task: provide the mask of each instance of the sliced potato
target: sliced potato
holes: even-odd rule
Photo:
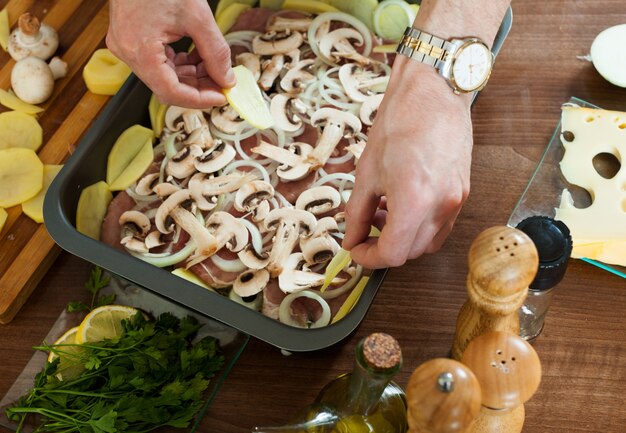
[[[9,37],[10,35],[10,25],[9,21],[8,12],[6,8],[5,8],[0,11],[0,45],[4,51],[7,51]]]
[[[240,14],[249,9],[251,6],[247,4],[241,3],[232,3],[224,9],[216,20],[218,26],[222,33],[222,34],[226,34],[235,23],[238,18]]]
[[[0,113],[0,149],[15,148],[25,148],[35,151],[41,146],[43,138],[43,131],[37,120],[32,116],[19,111],[12,111],[8,112]]]
[[[41,107],[27,103],[18,98],[17,96],[10,92],[0,89],[0,104],[8,108],[28,114],[36,114],[42,112],[44,109]]]
[[[154,155],[152,143],[152,139],[146,141],[134,158],[123,171],[110,185],[111,191],[117,191],[127,189],[143,175],[152,163],[154,159]]]
[[[76,227],[79,232],[94,239],[99,240],[101,232],[101,227],[109,205],[113,196],[108,186],[103,180],[85,188],[81,193],[77,207],[76,220]]]
[[[50,185],[63,166],[61,165],[44,165],[43,178],[43,186],[40,192],[34,197],[22,203],[22,212],[39,224],[43,222],[43,204],[45,195]]]
[[[319,14],[327,12],[340,12],[337,8],[321,1],[311,0],[285,0],[282,5],[282,9],[286,9],[314,13]]]
[[[171,273],[191,282],[196,284],[209,290],[215,291],[210,287],[202,280],[193,273],[193,272],[183,268],[177,268],[171,272]]]
[[[266,102],[263,98],[261,91],[251,71],[241,64],[233,68],[238,83],[232,88],[223,90],[224,95],[230,104],[239,115],[253,126],[260,129],[266,129],[274,125],[274,121]]]
[[[1,208],[0,209],[0,234],[6,222],[8,215],[8,214],[5,209]]]
[[[137,164],[141,163],[145,165],[142,170],[137,176],[137,178],[145,171],[153,160],[152,143],[154,136],[152,130],[139,125],[133,125],[124,131],[119,137],[109,153],[108,158],[106,181],[113,189],[114,184],[118,185],[116,181],[129,167],[133,163]],[[149,160],[146,165],[146,153],[149,153]],[[141,153],[142,157],[138,161],[134,162]],[[130,170],[136,171],[137,167]],[[150,152],[145,152],[147,148]]]
[[[42,189],[43,181],[43,165],[33,150],[22,148],[9,148],[0,150],[0,207],[7,208],[21,203],[32,198]]]
[[[281,9],[284,0],[260,0],[260,7],[263,8],[267,8],[277,10]]]
[[[235,3],[238,3],[247,5],[251,7],[255,5],[256,1],[257,0],[220,0],[218,4],[216,9],[215,16],[216,20],[219,20],[222,13],[225,10],[231,5]]]
[[[331,323],[335,323],[345,317],[354,307],[360,298],[366,286],[369,281],[369,277],[366,276],[361,278],[350,294],[346,299],[334,317]]]
[[[160,103],[157,97],[153,94],[151,97],[149,104],[149,114],[152,127],[155,137],[159,137],[164,127],[165,116],[168,106]]]
[[[114,95],[124,83],[132,71],[128,66],[116,57],[108,49],[104,48],[95,51],[83,70],[83,77],[88,89],[93,93],[101,95]]]

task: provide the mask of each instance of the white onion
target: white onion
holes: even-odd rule
[[[329,158],[327,161],[328,164],[341,164],[347,162],[353,158],[355,156],[350,151],[346,151],[346,152],[343,156]]]
[[[267,170],[263,166],[257,162],[250,159],[246,160],[239,160],[232,162],[223,169],[223,175],[225,175],[240,167],[251,167],[259,171],[262,175],[263,179],[266,183],[270,183],[269,174]]]
[[[164,256],[160,254],[148,253],[140,253],[129,251],[130,254],[146,262],[158,267],[166,267],[174,265],[187,259],[193,252],[196,248],[196,243],[191,239],[185,246],[184,248],[175,253]]]
[[[370,55],[372,47],[372,35],[370,31],[363,22],[351,15],[341,12],[327,12],[319,15],[314,19],[309,27],[307,34],[307,39],[310,45],[311,49],[316,55],[319,58],[325,62],[334,66],[337,65],[330,59],[325,59],[321,54],[316,36],[317,31],[322,23],[326,21],[341,21],[355,28],[363,36],[364,42],[364,48],[362,53],[365,57]]]
[[[343,173],[331,173],[333,174],[328,174],[322,177],[315,182],[311,187],[314,187],[324,185],[324,184],[341,180],[354,183],[355,181],[355,176],[351,174]]]
[[[234,273],[238,273],[242,272],[247,269],[248,269],[239,258],[233,259],[225,259],[216,254],[210,256],[211,261],[221,270],[225,272]]]
[[[160,199],[156,194],[144,195],[137,194],[135,191],[135,186],[126,189],[125,191],[136,203],[140,203],[144,206],[155,202]]]
[[[353,276],[343,285],[335,289],[330,290],[328,289],[321,294],[322,297],[327,300],[333,299],[341,295],[354,288],[362,276],[363,270],[362,266],[358,265],[357,266]]]
[[[275,191],[274,195],[278,199],[282,206],[283,207],[288,207],[290,208],[294,206],[280,193],[281,192]]]
[[[303,291],[292,293],[286,296],[281,303],[279,309],[279,320],[286,325],[302,328],[317,328],[326,326],[330,323],[331,313],[328,303],[317,293],[307,290],[303,290]],[[322,306],[322,314],[318,320],[307,326],[300,323],[294,320],[291,313],[291,305],[294,300],[301,297],[306,297],[316,301]]]
[[[261,234],[258,227],[253,223],[247,219],[241,218],[242,223],[246,226],[250,234],[252,245],[254,249],[258,255],[262,255],[263,251],[263,242]]]

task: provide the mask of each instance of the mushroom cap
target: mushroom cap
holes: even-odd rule
[[[159,177],[159,173],[151,173],[143,176],[137,183],[135,189],[135,193],[141,195],[145,196],[150,195],[154,192],[153,189],[158,181]]]
[[[245,248],[248,242],[248,232],[247,228],[242,221],[226,212],[219,211],[212,214],[206,222],[205,225],[208,229],[218,240],[218,244],[227,246],[226,247],[231,251],[237,252]]]
[[[274,187],[270,184],[264,181],[259,180],[255,180],[245,184],[238,189],[235,195],[234,205],[235,209],[241,212],[249,211],[257,207],[261,202],[274,196]]]
[[[260,55],[264,55],[285,54],[299,47],[303,42],[303,37],[301,33],[297,31],[275,32],[271,31],[255,36],[252,42],[252,49],[255,54]]]
[[[38,104],[44,102],[51,96],[54,85],[54,77],[47,63],[43,60],[39,58],[30,56],[32,57],[25,57],[18,61],[14,66],[11,73],[11,86],[16,95],[23,101],[32,104]]]
[[[261,71],[260,57],[252,53],[246,52],[236,55],[235,60],[236,65],[242,65],[252,72],[254,79],[258,81],[260,77]]]
[[[356,101],[361,102],[365,101],[368,95],[359,89],[360,81],[358,77],[359,73],[364,74],[370,72],[364,72],[360,66],[354,63],[346,63],[340,67],[338,74],[339,79],[346,92],[350,98]]]
[[[259,86],[266,91],[270,89],[273,86],[276,79],[280,74],[284,67],[284,55],[280,54],[275,54],[269,60],[265,60],[262,64],[262,72],[258,81]]]
[[[284,94],[277,94],[272,97],[270,104],[270,111],[276,126],[286,132],[296,132],[301,128],[303,123],[301,118],[293,113],[294,104],[291,102],[295,100],[294,98]]]
[[[347,137],[351,136],[360,131],[362,126],[361,122],[358,117],[349,112],[343,111],[329,107],[323,107],[311,116],[311,122],[314,126],[318,126],[324,124],[328,125],[329,123],[338,124],[343,124],[345,127],[343,135]]]
[[[305,266],[305,260],[302,253],[294,253],[289,255],[284,264],[283,269],[278,277],[279,287],[284,293],[291,293],[300,291],[309,288],[320,286],[324,283],[325,275],[310,271]],[[345,279],[340,278],[336,278],[331,282],[334,284],[345,282]]]
[[[202,110],[186,108],[172,105],[168,107],[165,113],[165,126],[171,131],[179,131],[184,128],[185,132],[188,134],[204,125],[208,125]]]
[[[136,238],[132,234],[121,239],[120,243],[128,250],[140,253],[147,253],[148,249],[143,240]]]
[[[217,198],[208,194],[204,193],[204,184],[205,180],[208,175],[204,173],[195,173],[191,178],[188,183],[188,187],[191,196],[194,201],[199,209],[205,211],[209,211],[215,208],[217,204]],[[211,200],[208,200],[210,196]]]
[[[312,18],[305,17],[299,18],[288,18],[283,16],[275,15],[269,19],[266,27],[268,31],[282,32],[283,31],[296,31],[303,32],[307,31],[313,21]]]
[[[292,93],[300,93],[303,89],[303,83],[311,80],[316,77],[306,69],[314,65],[315,61],[314,59],[306,59],[300,61],[290,69],[289,69],[280,82],[280,86],[285,92]]]
[[[363,103],[360,108],[359,116],[363,124],[370,126],[372,125],[375,117],[385,94],[375,94],[377,95],[368,96]]]
[[[237,253],[238,257],[242,262],[246,266],[251,269],[260,269],[264,268],[268,265],[269,261],[269,253],[265,252],[262,257],[252,248],[248,246]]]
[[[336,240],[330,236],[320,236],[307,241],[302,249],[303,257],[309,265],[327,262],[332,259],[337,253],[340,247]]]
[[[173,230],[174,224],[167,224],[167,220],[170,212],[191,198],[189,190],[185,189],[179,189],[171,194],[158,208],[155,217],[155,224],[159,232],[166,234],[171,233]]]
[[[210,122],[216,129],[227,134],[235,134],[237,132],[244,121],[239,116],[232,106],[228,105],[213,108],[210,113]]]
[[[193,145],[184,147],[168,161],[166,168],[166,173],[178,179],[184,179],[192,175],[195,171],[195,166],[196,158],[202,155],[203,153],[202,149],[196,145]]]
[[[151,227],[151,223],[149,218],[143,213],[136,210],[130,210],[124,212],[119,218],[118,223],[128,229],[135,236],[145,237],[149,232]]]
[[[236,157],[236,150],[229,144],[221,143],[213,149],[205,152],[199,155],[194,158],[194,166],[197,171],[204,173],[213,173],[223,168],[231,162]]]
[[[295,205],[296,209],[303,209],[317,216],[330,211],[338,207],[341,202],[341,197],[338,191],[333,187],[326,185],[315,187],[303,191],[297,199]]]
[[[151,232],[146,236],[145,240],[145,244],[148,249],[151,249],[159,246],[164,245],[164,241],[162,239],[162,233],[161,233],[157,230]]]
[[[168,197],[177,192],[181,190],[182,188],[178,186],[168,182],[157,183],[153,188],[153,191],[161,198]]]
[[[305,158],[313,152],[313,147],[307,143],[299,142],[294,142],[289,146],[289,150],[300,156],[300,161],[296,164],[292,166],[279,166],[276,171],[277,175],[282,179],[286,181],[295,181],[306,177],[311,170],[311,165],[305,161]]]
[[[269,281],[270,275],[268,271],[264,269],[257,270],[246,270],[239,275],[233,283],[233,291],[242,298],[255,295],[263,290]]]
[[[266,230],[270,230],[274,228],[274,226],[282,222],[288,221],[297,224],[307,236],[315,230],[317,220],[313,214],[305,210],[289,208],[278,208],[271,211],[264,220],[264,226]]]
[[[58,47],[58,36],[56,30],[50,26],[44,23],[40,23],[37,18],[28,13],[21,15],[18,21],[18,27],[10,35],[7,48],[9,53],[13,59],[17,61],[30,56],[36,57],[45,61],[52,56]]]
[[[347,27],[334,30],[321,37],[319,41],[319,49],[322,55],[328,59],[335,59],[336,57],[333,50],[338,43],[343,42],[352,45],[347,41],[351,39],[357,41],[356,45],[360,46],[364,42],[362,34],[354,28]]]

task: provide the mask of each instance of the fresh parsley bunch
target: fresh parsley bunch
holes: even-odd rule
[[[161,426],[187,427],[203,404],[203,394],[210,380],[223,365],[225,359],[220,355],[217,339],[208,336],[194,344],[191,343],[201,325],[191,316],[181,319],[165,312],[154,321],[148,321],[141,313],[123,322],[124,333],[119,338],[81,345],[80,360],[87,370],[74,380],[59,380],[57,373],[60,357],[47,364],[36,377],[33,389],[6,412],[8,417],[19,424],[17,432],[21,432],[29,415],[36,415],[41,422],[34,432],[125,433],[146,432]],[[62,357],[63,348],[50,345],[35,348],[46,351],[55,350]]]

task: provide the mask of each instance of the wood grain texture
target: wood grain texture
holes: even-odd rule
[[[14,25],[21,13],[29,11],[46,23],[59,31],[60,46],[56,54],[68,63],[68,75],[55,83],[54,91],[50,99],[43,104],[45,111],[37,117],[44,131],[44,143],[37,153],[44,164],[61,164],[71,155],[78,141],[110,98],[94,95],[87,91],[82,78],[83,66],[95,49],[102,46],[108,24],[108,6],[106,1],[89,1],[73,0],[28,2],[12,0],[5,4],[0,3],[0,8],[7,7],[11,24]],[[49,268],[60,251],[42,225],[35,223],[21,212],[21,205],[8,209],[9,216],[0,236],[0,323],[6,323],[12,320]],[[10,75],[15,62],[6,52],[0,50],[0,89],[10,88]],[[0,107],[0,111],[7,111],[5,107]]]
[[[589,63],[575,58],[588,53],[593,38],[606,27],[626,22],[626,11],[623,0],[553,0],[535,1],[513,0],[514,27],[498,58],[492,78],[473,108],[475,146],[473,154],[472,191],[449,239],[437,254],[427,255],[400,268],[391,270],[361,326],[344,342],[319,352],[284,357],[277,349],[259,341],[252,340],[221,389],[201,425],[201,432],[246,433],[254,425],[281,424],[314,399],[321,387],[338,374],[351,368],[356,341],[372,332],[383,331],[395,336],[403,349],[404,367],[396,381],[404,387],[413,370],[428,359],[448,356],[459,310],[466,299],[467,254],[472,240],[487,227],[504,224],[523,191],[560,117],[560,105],[574,95],[606,108],[626,111],[626,91],[604,81]],[[556,291],[542,334],[533,344],[542,362],[542,381],[536,394],[525,405],[524,433],[622,433],[626,424],[626,407],[623,403],[626,380],[626,281],[580,261],[572,260],[566,275]],[[87,297],[82,286],[88,274],[89,263],[62,253],[13,322],[0,328],[0,395],[5,393],[32,355],[31,345],[39,344],[67,301]],[[59,116],[46,121],[58,128],[79,104],[93,104],[83,99],[84,85],[77,79],[63,90],[74,101],[72,106],[54,112]],[[53,5],[53,1],[21,2],[11,2],[12,7],[21,7],[21,3]],[[40,117],[50,116],[55,104]]]

